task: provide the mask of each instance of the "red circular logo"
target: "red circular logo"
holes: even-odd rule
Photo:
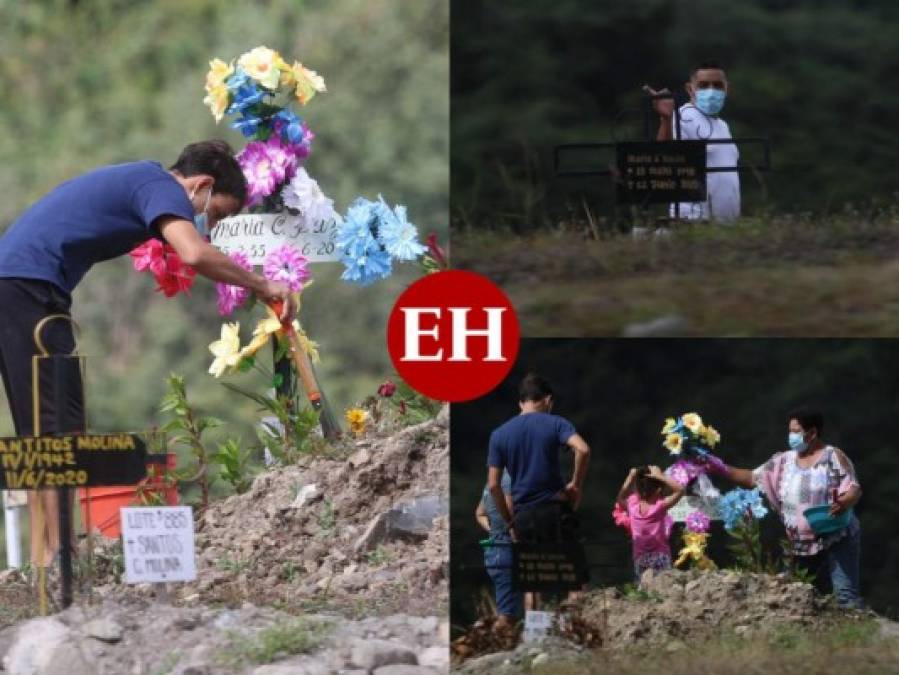
[[[454,402],[468,401],[488,393],[506,377],[515,362],[519,346],[519,327],[517,317],[509,300],[502,290],[484,276],[469,271],[451,270],[430,274],[415,282],[397,299],[388,321],[387,344],[393,362],[399,374],[412,388],[433,399]]]

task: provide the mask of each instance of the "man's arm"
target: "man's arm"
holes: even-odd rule
[[[512,533],[514,529],[512,512],[509,508],[503,491],[501,486],[501,482],[503,467],[489,466],[487,482],[488,489],[493,499],[500,516]]]
[[[485,530],[489,532],[490,528],[489,520],[486,513],[484,506],[483,500],[480,500],[476,509],[475,514],[475,518],[479,525]]]
[[[572,479],[564,489],[573,508],[577,508],[581,500],[581,492],[586,475],[589,462],[590,448],[584,440],[579,434],[575,433],[568,439],[567,444],[574,452],[574,467]]]
[[[243,268],[200,236],[189,221],[176,217],[164,217],[159,220],[159,228],[162,235],[173,248],[184,263],[191,266],[200,274],[214,281],[243,287],[252,291],[263,300],[284,300],[284,308],[281,319],[292,315],[293,310],[289,287],[285,283],[272,281]]]
[[[669,98],[663,99],[654,99],[652,103],[653,108],[660,117],[660,121],[656,139],[658,141],[665,141],[672,140],[672,123],[674,100]],[[657,91],[644,84],[643,91],[650,95],[669,94],[669,89],[664,89]]]

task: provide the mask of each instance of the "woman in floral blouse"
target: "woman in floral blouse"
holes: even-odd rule
[[[843,452],[822,440],[823,418],[819,412],[802,410],[789,415],[788,450],[776,453],[765,463],[753,470],[728,467],[721,473],[734,482],[747,488],[758,487],[765,495],[770,505],[781,517],[796,561],[799,567],[815,575],[816,585],[820,590],[828,591],[828,583],[840,607],[859,608],[863,606],[859,590],[860,523],[853,513],[847,527],[831,534],[819,535],[814,532],[803,514],[806,508],[829,504],[831,515],[839,515],[856,504],[862,495],[852,462]]]

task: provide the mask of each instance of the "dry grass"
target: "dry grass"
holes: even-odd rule
[[[453,236],[454,266],[488,275],[504,288],[517,308],[523,334],[530,336],[581,336],[620,335],[626,325],[675,314],[686,319],[688,335],[882,336],[899,334],[899,213],[891,212],[867,219],[856,215],[834,216],[823,222],[804,219],[747,220],[733,226],[679,225],[663,236],[610,235],[597,241],[585,229],[569,228],[526,237],[494,232],[464,231]]]
[[[569,663],[550,662],[528,669],[535,675],[572,675],[583,673],[602,673],[608,675],[645,675],[649,673],[664,673],[668,675],[695,675],[701,673],[720,675],[790,675],[798,673],[805,675],[831,674],[884,675],[894,672],[899,659],[899,639],[879,638],[877,625],[871,620],[848,620],[825,631],[813,632],[787,628],[767,636],[743,637],[728,635],[697,643],[686,644],[679,642],[653,648],[643,647],[617,652],[593,652],[590,659]]]

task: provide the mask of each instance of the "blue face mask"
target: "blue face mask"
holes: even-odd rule
[[[790,432],[788,436],[788,444],[791,449],[799,452],[803,452],[808,448],[808,444],[804,439],[804,434],[800,432]]]
[[[695,104],[698,109],[707,115],[717,115],[723,108],[726,96],[724,91],[710,88],[696,90]]]
[[[208,221],[208,216],[207,212],[212,192],[211,187],[207,194],[207,198],[202,212],[194,216],[194,226],[196,230],[202,237],[206,238],[209,236]]]

